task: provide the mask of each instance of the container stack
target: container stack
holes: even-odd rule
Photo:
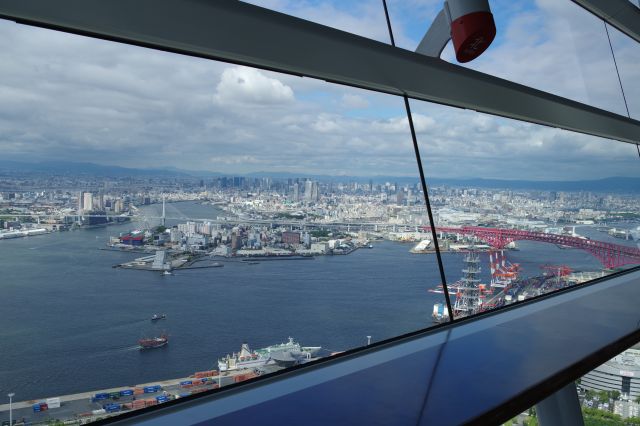
[[[142,389],[144,389],[144,393],[153,393],[157,392],[163,388],[159,385],[154,385],[152,386],[146,386]]]

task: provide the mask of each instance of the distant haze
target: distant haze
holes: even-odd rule
[[[224,176],[243,176],[253,178],[264,178],[285,179],[306,178],[323,181],[367,183],[371,181],[377,184],[387,182],[412,185],[419,182],[419,176],[390,176],[380,175],[358,176],[279,172],[222,173],[173,169],[141,169],[85,163],[61,162],[44,162],[34,163],[0,160],[0,176],[18,174],[57,175],[109,177],[119,178],[124,177],[172,177],[202,179],[209,180]],[[631,193],[640,191],[640,178],[615,177],[593,180],[566,181],[560,180],[553,181],[531,180],[501,179],[462,179],[428,178],[427,183],[432,186],[443,185],[476,188],[493,188],[517,190],[570,191],[619,192]]]

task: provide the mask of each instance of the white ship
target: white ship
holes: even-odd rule
[[[434,304],[432,317],[434,322],[437,323],[449,322],[449,315],[448,310],[445,304],[443,303],[438,303]]]
[[[239,353],[234,353],[223,358],[218,361],[218,365],[219,371],[230,371],[244,369],[250,369],[260,367],[266,364],[274,358],[279,359],[309,359],[322,349],[319,347],[303,347],[298,343],[293,340],[290,336],[287,342],[252,351],[247,343],[243,343]]]
[[[432,241],[427,239],[423,239],[409,251],[412,253],[426,253],[431,245]]]
[[[262,366],[266,364],[270,360],[270,356],[267,354],[260,354],[256,351],[251,351],[247,343],[243,343],[239,353],[234,353],[218,360],[218,368],[220,372],[254,368]]]
[[[299,353],[297,352],[307,353],[311,356],[314,356],[319,350],[320,352],[321,347],[302,347],[299,343],[295,342],[293,338],[289,337],[287,342],[285,343],[269,346],[269,347],[257,350],[256,353],[263,354],[269,354],[277,353],[286,352]]]

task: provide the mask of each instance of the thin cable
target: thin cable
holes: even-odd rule
[[[386,0],[382,0],[388,29],[389,34],[391,43],[394,48],[395,46],[395,42],[390,19],[386,2]]]
[[[631,118],[624,90],[616,60],[615,55],[609,33],[607,23],[603,19],[603,22],[608,40],[614,63],[623,99],[628,117]]]
[[[438,266],[449,317],[449,321],[455,321],[451,304],[450,296],[448,290],[445,273],[434,221],[427,187],[422,164],[414,125],[408,97],[405,92],[403,97],[413,143],[414,150],[418,168],[429,220],[433,241],[435,248]],[[392,46],[395,47],[395,42],[387,6],[386,0],[382,0],[389,34]]]
[[[607,23],[603,19],[603,22],[608,40],[617,75],[622,95],[626,110],[628,118],[631,118],[629,109],[624,90],[615,55],[608,29]],[[636,144],[637,150],[640,158],[640,145]]]

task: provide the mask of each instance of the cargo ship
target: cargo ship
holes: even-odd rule
[[[228,355],[218,361],[218,367],[220,372],[259,367],[265,365],[270,359],[269,353],[264,353],[260,354],[256,351],[251,351],[247,343],[243,343],[240,352]]]
[[[164,334],[158,337],[140,339],[138,342],[141,350],[144,349],[150,349],[162,347],[168,344],[168,335]]]
[[[218,367],[220,371],[229,371],[255,368],[263,366],[273,359],[274,361],[281,360],[298,360],[309,359],[320,351],[322,347],[302,347],[299,343],[295,342],[293,338],[289,337],[287,342],[270,346],[253,351],[251,351],[247,343],[242,344],[240,352],[228,355],[218,361]]]
[[[295,342],[293,338],[289,337],[287,342],[280,344],[269,346],[269,347],[257,350],[256,352],[260,354],[269,354],[285,352],[298,353],[304,353],[313,356],[322,349],[319,347],[302,347],[299,343]]]
[[[155,314],[151,317],[151,321],[157,321],[162,319],[166,319],[166,314]]]

